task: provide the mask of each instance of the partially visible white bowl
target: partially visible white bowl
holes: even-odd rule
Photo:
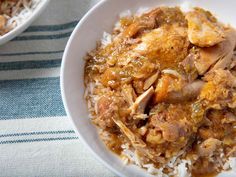
[[[50,0],[41,0],[41,1],[34,10],[33,12],[24,22],[20,24],[10,31],[2,36],[0,36],[0,45],[1,45],[9,41],[21,33],[30,26],[30,25],[44,10],[47,6],[49,4]]]
[[[76,27],[71,36],[66,47],[63,58],[61,70],[61,87],[62,97],[67,114],[72,121],[79,138],[98,159],[114,172],[120,176],[138,177],[151,176],[145,171],[133,165],[124,165],[119,158],[105,148],[104,144],[100,140],[95,127],[91,123],[88,116],[87,105],[83,97],[84,91],[84,62],[83,57],[90,51],[96,47],[96,41],[100,40],[104,31],[111,32],[113,26],[118,19],[118,14],[123,11],[129,9],[134,12],[140,7],[157,7],[161,5],[173,6],[180,5],[184,3],[191,3],[191,5],[205,8],[210,10],[217,15],[220,20],[226,23],[230,23],[231,25],[236,26],[236,13],[235,9],[236,5],[236,0],[182,0],[104,0],[99,3],[87,13]],[[236,176],[236,174],[232,172],[226,172],[218,175],[222,177]],[[91,170],[93,169],[91,165]]]

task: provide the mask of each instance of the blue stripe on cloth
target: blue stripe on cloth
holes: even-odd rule
[[[12,144],[21,143],[25,143],[40,142],[55,141],[70,140],[76,140],[80,138],[76,137],[59,137],[57,138],[46,138],[30,139],[14,140],[0,141],[0,144]]]
[[[55,60],[50,60],[34,61],[24,61],[10,62],[6,62],[0,63],[0,71],[11,70],[16,70],[29,69],[46,68],[60,67],[61,65],[61,59],[53,59]]]
[[[67,23],[63,24],[53,25],[46,25],[34,26],[30,26],[25,32],[25,33],[28,32],[37,32],[56,31],[68,29],[73,28],[76,26],[79,21],[74,21]]]
[[[14,53],[0,53],[0,56],[19,56],[30,55],[34,55],[49,54],[55,54],[62,53],[65,51],[63,50],[59,50],[57,51],[42,51],[38,52],[40,51],[34,52],[28,52]]]
[[[31,132],[21,133],[5,134],[0,135],[0,138],[11,137],[25,136],[34,135],[42,135],[57,134],[68,134],[66,133],[70,134],[74,134],[76,132],[73,130],[66,130],[64,131],[53,131],[37,132]]]
[[[16,119],[33,118],[47,117],[54,116],[64,116],[66,115],[62,101],[60,91],[60,81],[59,77],[53,77],[51,78],[30,79],[18,80],[10,80],[0,81],[0,96],[1,100],[0,104],[1,112],[0,116],[0,120]]]
[[[70,36],[72,32],[72,31],[64,33],[63,33],[52,35],[35,35],[23,36],[19,36],[13,39],[12,41],[21,41],[36,40],[50,40],[57,39],[66,38]]]

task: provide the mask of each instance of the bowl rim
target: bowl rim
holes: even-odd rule
[[[36,7],[31,16],[29,16],[27,20],[24,21],[24,22],[17,26],[13,29],[7,33],[1,36],[0,37],[0,45],[2,45],[11,40],[20,34],[27,28],[29,27],[32,22],[36,20],[46,8],[48,5],[50,1],[51,0],[44,0],[38,4],[38,7]]]
[[[82,143],[91,153],[94,157],[106,167],[113,172],[119,176],[124,177],[125,177],[125,175],[121,173],[121,172],[114,168],[103,159],[96,154],[96,153],[89,145],[84,139],[80,132],[79,131],[76,126],[73,118],[72,118],[70,110],[68,108],[67,100],[65,92],[65,87],[64,83],[65,77],[65,67],[66,59],[68,55],[70,47],[74,38],[74,37],[80,29],[83,24],[94,10],[98,8],[107,2],[109,0],[101,0],[93,6],[82,18],[78,23],[74,29],[67,43],[63,54],[61,66],[60,75],[60,83],[61,93],[62,99],[66,113],[72,123],[73,129],[74,129],[76,134],[81,138],[79,139]]]

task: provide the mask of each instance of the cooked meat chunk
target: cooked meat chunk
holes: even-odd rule
[[[194,53],[194,49],[192,49],[186,58],[180,63],[180,67],[183,67],[184,73],[185,71],[186,79],[189,81],[187,82],[191,82],[198,78],[198,73],[197,69],[195,65],[196,58],[199,57],[195,54],[197,53]]]
[[[154,91],[153,87],[150,87],[150,88],[138,97],[137,98],[134,103],[130,108],[131,110],[131,114],[143,114],[148,103],[150,99],[154,93]]]
[[[185,148],[188,143],[192,141],[192,137],[194,136],[194,126],[192,126],[192,122],[187,120],[189,115],[190,107],[188,106],[184,107],[184,108],[179,105],[181,104],[164,104],[164,103],[158,105],[151,110],[151,111],[153,115],[149,118],[148,127],[148,132],[146,137],[146,141],[152,146],[158,146],[158,147],[157,151],[166,155],[167,158],[171,158],[174,153],[172,152],[180,151],[180,149]],[[165,152],[168,151],[168,154],[165,154]]]
[[[233,129],[232,124],[236,124],[233,122],[231,122],[232,120],[232,116],[234,116],[234,114],[226,109],[221,110],[209,109],[206,115],[208,121],[210,121],[207,124],[203,123],[199,130],[198,134],[201,139],[206,140],[210,138],[214,138],[220,140],[220,141],[224,141],[226,140],[228,136],[234,136],[234,134],[235,134]],[[231,120],[231,121],[227,122],[226,120]],[[231,114],[231,118],[229,117]]]
[[[129,105],[129,106],[133,105],[134,101],[136,100],[137,96],[135,92],[133,87],[130,85],[124,85],[124,86],[121,93],[126,101]]]
[[[203,80],[207,81],[208,82],[212,82],[216,84],[221,84],[226,85],[230,87],[236,87],[236,77],[232,75],[232,73],[228,70],[227,70],[220,69],[216,70],[212,72],[210,72],[204,76]]]
[[[197,80],[190,83],[185,84],[181,90],[176,92],[177,91],[173,91],[169,93],[165,101],[166,102],[176,102],[189,101],[194,99],[198,97],[204,84],[205,83],[201,80]]]
[[[164,163],[164,159],[163,158],[158,156],[152,149],[149,149],[144,141],[130,130],[123,122],[115,118],[113,119],[116,124],[126,136],[131,142],[131,143],[138,152],[143,154],[145,156],[149,158],[153,161],[156,162],[156,161]]]
[[[192,174],[194,174],[196,176],[204,176],[205,174],[205,176],[209,175],[207,176],[216,175],[220,170],[213,164],[215,163],[208,160],[209,158],[205,157],[207,158],[200,158],[192,165],[193,169],[192,170]]]
[[[215,17],[213,17],[211,13],[202,9],[198,8],[195,8],[194,11],[191,11],[187,13],[186,18],[188,22],[188,36],[191,43],[200,47],[208,47],[213,46],[218,43],[223,41],[225,36],[224,32],[224,28],[220,25],[218,23]]]
[[[215,65],[213,65],[210,69],[210,71],[213,71],[219,69],[224,69],[229,68],[231,64],[233,61],[233,52],[235,48],[236,44],[236,31],[233,29],[231,28],[226,31],[226,37],[225,41],[222,42],[222,45],[224,45],[224,48],[222,48],[222,52],[221,56]]]
[[[210,138],[206,140],[200,144],[198,148],[198,152],[200,156],[204,156],[211,157],[216,150],[218,149],[222,142],[217,139],[211,138]]]
[[[236,99],[235,98],[235,84],[236,78],[227,70],[215,70],[215,71],[208,74],[203,78],[208,82],[203,86],[203,87],[200,94],[199,99],[205,102],[205,104],[209,106],[210,107],[219,109],[220,108],[230,107],[233,108],[236,106],[235,103]]]
[[[183,13],[177,8],[171,8],[161,7],[163,8],[158,8],[151,11],[134,20],[134,23],[133,23],[126,28],[123,33],[122,36],[127,37],[133,37],[138,34],[136,33],[141,33],[145,31],[145,30],[149,30],[168,24],[174,24],[172,23],[178,24],[182,26],[186,26],[186,22]]]
[[[149,89],[156,81],[159,75],[159,72],[156,73],[152,75],[152,76],[145,80],[143,88],[145,90]]]
[[[112,119],[117,108],[113,105],[112,104],[112,99],[104,96],[99,99],[97,104],[98,110],[98,117],[94,119],[94,122],[99,126],[104,129],[105,128],[109,127],[113,127],[115,125],[113,120]]]
[[[158,60],[162,69],[176,66],[176,64],[182,61],[187,55],[189,44],[189,40],[188,42],[186,28],[183,27],[175,24],[171,25],[173,26],[163,26],[159,28],[155,29],[148,33],[144,34],[142,38],[141,39],[142,42],[139,44],[137,46],[134,50],[140,54],[140,55],[148,57],[151,60]]]
[[[176,95],[171,95],[171,93],[180,93],[185,85],[186,85],[186,82],[185,77],[181,76],[177,71],[173,70],[169,70],[168,74],[167,72],[163,73],[161,77],[158,81],[155,91],[154,99],[154,103],[157,103],[170,100],[171,101],[175,101]]]
[[[204,84],[205,83],[201,80],[198,80],[188,83],[185,78],[181,78],[181,76],[178,78],[169,76],[171,75],[165,75],[162,76],[162,77],[159,81],[156,88],[155,93],[154,103],[165,102],[175,103],[178,102],[187,101],[195,99],[199,94]]]
[[[233,29],[228,29],[226,32],[226,36],[225,40],[218,44],[214,46],[206,48],[199,48],[197,54],[198,55],[196,58],[195,62],[195,66],[199,74],[202,75],[206,73],[209,69],[212,71],[218,69],[224,69],[230,66],[233,56],[233,51],[235,47],[236,43],[236,31]]]

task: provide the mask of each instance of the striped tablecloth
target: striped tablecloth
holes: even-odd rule
[[[66,43],[73,29],[83,15],[95,2],[91,0],[51,0],[50,5],[37,21],[22,34],[10,42],[0,47],[0,177],[14,177],[65,176],[77,176],[81,177],[94,176],[98,177],[115,176],[95,159],[91,155],[83,146],[73,130],[70,122],[65,113],[60,93],[59,81],[61,60]]]

